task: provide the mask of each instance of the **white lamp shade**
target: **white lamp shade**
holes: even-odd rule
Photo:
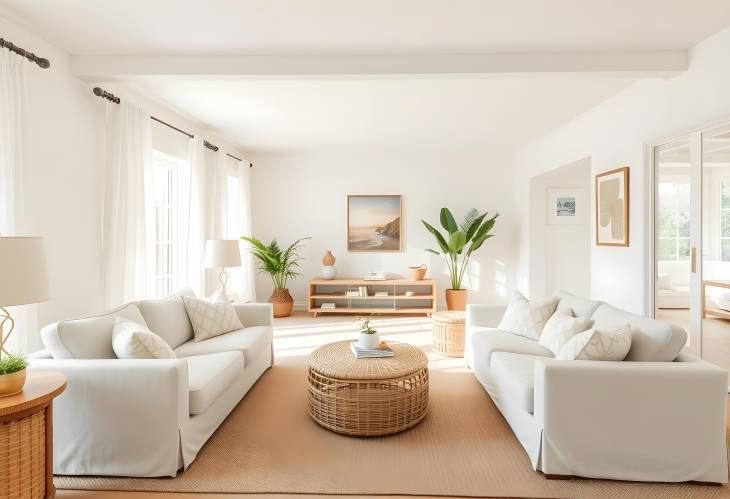
[[[218,268],[241,267],[240,246],[238,240],[207,240],[206,244],[204,264],[205,268]]]
[[[10,306],[36,303],[48,300],[50,297],[44,240],[39,237],[0,237],[0,306]]]

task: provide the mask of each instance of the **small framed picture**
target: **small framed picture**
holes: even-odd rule
[[[547,223],[550,225],[584,225],[587,221],[587,215],[585,195],[585,189],[578,187],[549,187],[547,190],[547,212],[548,216]]]
[[[629,167],[623,167],[596,175],[596,246],[629,246]]]

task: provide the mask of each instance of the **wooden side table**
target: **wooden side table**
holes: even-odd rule
[[[55,488],[53,484],[53,433],[52,400],[66,388],[66,379],[63,374],[54,372],[29,372],[23,392],[7,397],[0,397],[0,497],[9,499],[22,498],[52,498],[55,494]]]
[[[437,353],[452,357],[460,357],[464,355],[465,328],[465,312],[457,311],[445,311],[432,314],[433,326],[433,350]]]

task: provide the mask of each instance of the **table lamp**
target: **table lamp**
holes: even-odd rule
[[[36,303],[48,300],[50,296],[48,282],[47,265],[43,239],[39,237],[0,237],[0,292],[0,356],[4,354],[9,355],[6,345],[8,340],[14,329],[14,321],[8,310],[3,307]]]
[[[229,280],[229,275],[226,269],[232,267],[241,267],[241,262],[239,240],[206,240],[205,257],[204,268],[220,268],[219,280],[221,284],[221,288],[212,295],[213,300],[227,303],[231,303],[227,291],[227,284]]]

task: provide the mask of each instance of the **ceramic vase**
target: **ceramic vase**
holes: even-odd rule
[[[380,341],[380,336],[378,332],[372,334],[360,333],[359,335],[358,346],[365,349],[375,349],[379,347]]]
[[[334,266],[323,266],[322,269],[321,277],[324,279],[329,280],[335,279],[336,275],[336,267]]]

